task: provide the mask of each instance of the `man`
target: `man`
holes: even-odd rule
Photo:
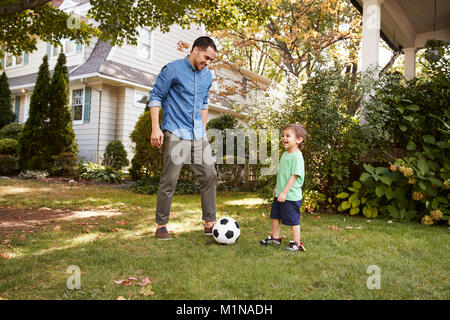
[[[209,90],[212,83],[212,76],[210,71],[207,67],[215,57],[217,50],[214,42],[211,38],[203,36],[195,40],[190,53],[186,58],[174,61],[163,67],[150,94],[149,102],[152,122],[151,143],[153,147],[163,148],[164,166],[161,176],[157,195],[156,216],[156,229],[155,236],[161,240],[167,240],[171,238],[166,227],[169,217],[172,200],[183,163],[188,163],[192,170],[197,174],[200,184],[202,212],[202,218],[205,222],[204,227],[205,234],[211,235],[216,218],[216,191],[217,177],[211,153],[211,149],[206,136]],[[163,112],[161,129],[159,125],[159,107]]]

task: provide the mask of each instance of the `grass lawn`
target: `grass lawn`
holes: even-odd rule
[[[235,218],[241,225],[241,236],[237,243],[229,246],[217,244],[214,239],[203,234],[199,195],[176,195],[172,207],[173,214],[168,226],[175,239],[161,242],[154,237],[154,216],[156,196],[145,196],[109,186],[51,183],[14,180],[0,180],[0,214],[15,216],[22,225],[13,229],[4,228],[7,222],[0,223],[0,280],[0,297],[6,299],[165,299],[428,299],[450,299],[449,231],[446,227],[426,226],[415,223],[390,223],[380,218],[368,222],[366,218],[340,215],[324,215],[304,214],[301,219],[302,239],[308,251],[291,253],[283,250],[290,238],[290,229],[284,225],[281,232],[286,238],[282,247],[261,247],[258,242],[267,236],[271,228],[269,216],[270,209],[261,198],[251,193],[221,192],[217,194],[217,217],[229,216]],[[68,268],[72,265],[79,266],[81,273],[81,290],[67,289]],[[381,289],[368,289],[367,281],[371,274],[366,271],[370,265],[379,266]],[[32,221],[33,212],[46,217],[44,225],[37,225],[38,221]]]

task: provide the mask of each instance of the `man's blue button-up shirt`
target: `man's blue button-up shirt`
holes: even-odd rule
[[[156,81],[150,94],[149,107],[162,107],[163,111],[163,116],[161,125],[161,129],[170,131],[173,134],[183,139],[190,140],[200,140],[205,136],[206,132],[202,123],[201,112],[202,109],[208,110],[209,89],[212,83],[212,78],[211,71],[205,67],[203,70],[196,70],[192,65],[187,57],[185,58],[171,62],[164,67],[157,77]]]

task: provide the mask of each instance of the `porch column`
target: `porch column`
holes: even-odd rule
[[[416,48],[405,48],[407,49],[403,49],[405,56],[404,71],[404,75],[407,80],[409,80],[415,77],[416,75]]]
[[[362,62],[361,67],[363,72],[368,70],[371,67],[378,67],[379,63],[379,53],[381,21],[381,3],[385,0],[363,0],[363,25],[362,48],[361,56]]]
[[[385,0],[363,0],[363,29],[361,55],[361,69],[363,73],[370,70],[374,69],[377,74],[379,63],[380,30],[381,28],[381,3]],[[364,104],[369,99],[371,92],[364,92],[360,109],[360,124],[363,125],[367,124],[364,114]]]

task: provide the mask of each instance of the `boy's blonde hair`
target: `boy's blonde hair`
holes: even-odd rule
[[[291,129],[294,133],[297,139],[298,138],[303,138],[302,142],[297,146],[300,148],[302,148],[304,143],[306,142],[307,132],[305,128],[300,124],[296,123],[286,125],[283,129],[283,131],[287,129]]]

